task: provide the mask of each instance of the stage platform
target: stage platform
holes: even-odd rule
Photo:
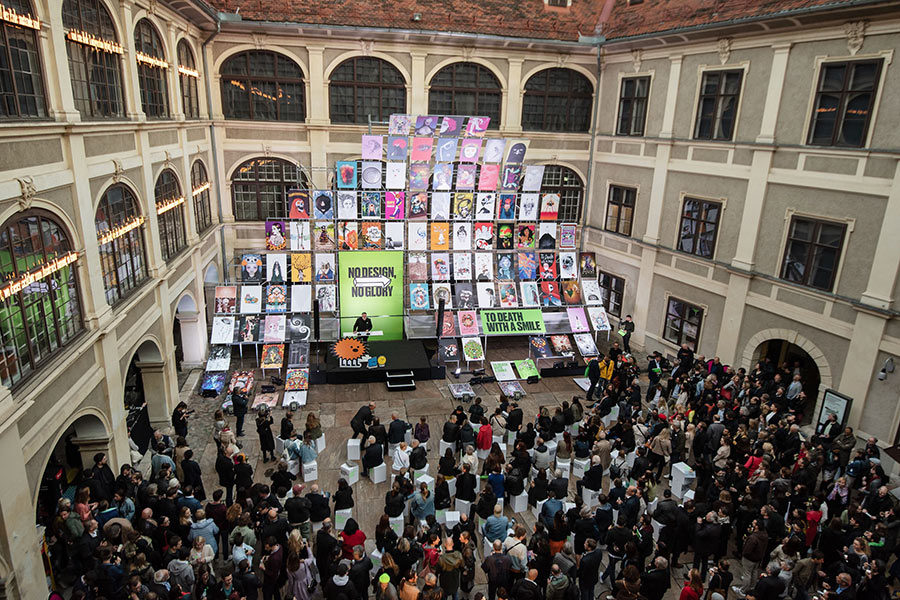
[[[330,384],[353,383],[386,382],[387,378],[386,372],[412,372],[414,380],[426,380],[434,378],[443,378],[443,367],[433,373],[431,362],[423,341],[416,340],[403,340],[399,341],[368,341],[369,355],[374,356],[385,356],[387,360],[385,367],[370,369],[365,367],[359,368],[340,368],[338,358],[330,354],[326,358],[325,372],[326,382]]]

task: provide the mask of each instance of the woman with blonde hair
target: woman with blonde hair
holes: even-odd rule
[[[195,569],[201,565],[211,565],[215,557],[215,553],[211,546],[208,544],[203,536],[199,536],[194,539],[189,555],[189,562]]]
[[[289,554],[293,552],[299,555],[301,550],[304,546],[304,540],[299,529],[293,529],[288,536],[286,544],[286,549]]]

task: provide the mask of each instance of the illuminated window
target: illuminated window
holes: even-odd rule
[[[164,46],[154,26],[146,19],[141,19],[136,25],[134,34],[136,51],[149,59],[137,59],[138,73],[142,108],[147,118],[165,118],[169,116],[169,106],[166,68],[155,61],[165,62]]]
[[[304,173],[294,164],[278,158],[256,158],[243,163],[232,175],[232,194],[234,217],[240,221],[250,221],[287,218],[288,214],[287,191],[293,188],[308,188],[308,182]]]
[[[115,304],[135,291],[148,277],[145,254],[143,217],[134,193],[124,184],[115,184],[106,190],[100,201],[95,218],[96,231],[98,236],[102,275],[108,303]]]
[[[112,18],[101,0],[65,0],[63,4],[63,22],[68,34],[66,44],[72,88],[76,107],[83,118],[116,118],[124,116],[124,104],[120,62],[122,50],[119,44]],[[85,40],[93,40],[99,43],[90,46]],[[71,38],[76,37],[80,42]]]
[[[45,363],[55,352],[67,344],[83,329],[80,302],[74,264],[69,264],[23,288],[0,302],[0,383],[9,386],[17,384]],[[6,281],[13,280],[41,266],[68,255],[73,249],[64,228],[48,214],[40,211],[29,211],[15,216],[5,224],[0,232],[0,273]]]
[[[538,72],[526,82],[521,125],[526,130],[566,132],[589,132],[592,112],[593,88],[588,79],[574,70],[562,68],[550,68]]]
[[[226,119],[304,122],[306,114],[303,75],[300,67],[287,57],[268,51],[248,51],[230,57],[223,65],[221,70],[223,111]]]
[[[331,74],[329,89],[330,99],[330,117],[332,122],[366,124],[370,118],[374,121],[387,121],[391,114],[406,112],[406,83],[401,73],[393,65],[381,59],[372,57],[356,57],[343,62]]]
[[[869,60],[835,63],[827,63],[822,66],[817,90],[808,143],[812,145],[854,147],[861,147],[865,145],[882,67],[882,60]]]
[[[490,117],[489,129],[498,129],[500,124],[502,95],[500,83],[489,69],[476,63],[454,63],[441,69],[431,80],[429,94],[429,113],[437,115],[474,115]]]
[[[36,30],[6,21],[0,21],[0,119],[34,117],[46,117],[47,115]],[[19,15],[33,17],[29,0],[3,0],[3,6],[14,11]]]
[[[196,64],[193,53],[187,41],[183,39],[178,43],[178,76],[181,88],[182,102],[182,107],[186,118],[193,119],[199,118],[198,83],[199,75],[196,68]]]
[[[197,233],[202,233],[212,225],[212,220],[210,206],[210,184],[205,166],[202,161],[196,160],[193,164],[191,171],[191,185],[194,207]]]
[[[174,172],[168,169],[162,172],[158,178],[155,187],[155,198],[162,256],[167,261],[182,251],[186,246],[184,215],[184,197]]]

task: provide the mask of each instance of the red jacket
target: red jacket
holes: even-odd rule
[[[686,584],[683,588],[681,592],[679,600],[699,600],[702,596],[702,588],[700,593],[695,592],[690,586]]]
[[[492,427],[489,425],[482,425],[477,435],[476,444],[477,449],[482,450],[490,450],[492,443]]]
[[[342,558],[353,560],[353,548],[357,545],[364,545],[366,538],[365,533],[361,530],[357,530],[354,534],[349,535],[344,532],[339,533],[342,543]]]

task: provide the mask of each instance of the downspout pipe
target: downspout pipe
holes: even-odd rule
[[[594,102],[592,114],[592,125],[590,130],[589,159],[586,176],[585,196],[582,203],[582,212],[580,220],[582,227],[582,232],[579,243],[579,253],[584,251],[585,240],[586,236],[589,199],[593,201],[593,183],[595,167],[595,162],[594,153],[599,120],[599,113],[601,81],[602,63],[601,55],[602,45],[605,40],[601,35],[597,40],[597,82],[594,97]]]
[[[216,16],[216,30],[204,40],[201,47],[207,103],[209,115],[210,142],[212,153],[213,169],[218,177],[219,171],[218,146],[215,127],[213,121],[212,104],[211,76],[208,63],[207,46],[221,31],[221,20]],[[226,253],[226,248],[224,232],[224,227],[220,226],[218,231],[222,261],[222,272],[221,281],[228,281],[228,259]],[[218,219],[221,226],[223,219],[223,209],[221,187],[221,181],[215,187]]]

